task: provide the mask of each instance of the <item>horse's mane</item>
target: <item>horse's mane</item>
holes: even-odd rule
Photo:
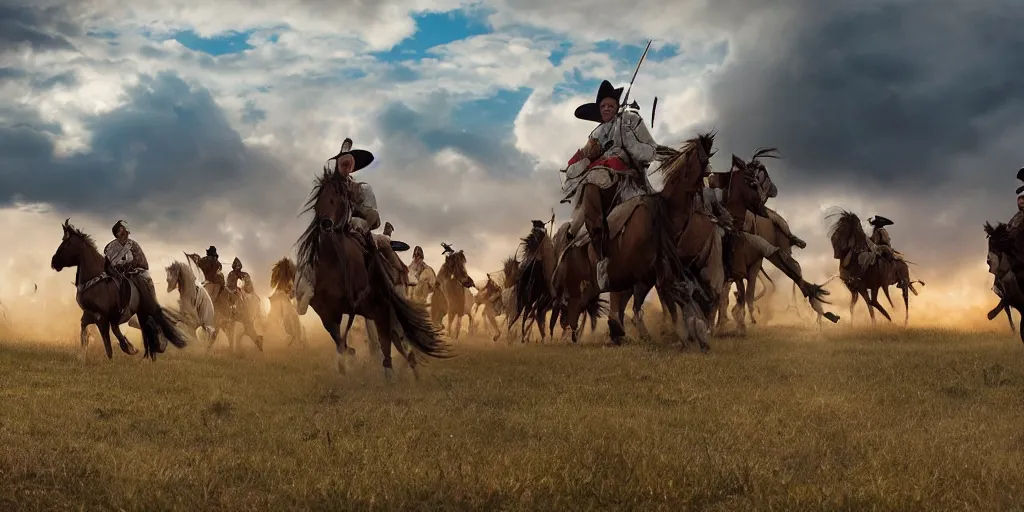
[[[682,177],[685,170],[685,166],[693,152],[702,146],[708,153],[709,158],[713,156],[712,149],[716,132],[701,133],[685,142],[678,150],[665,146],[657,146],[655,160],[662,162],[659,169],[663,176],[666,188]]]
[[[342,198],[350,205],[362,203],[363,195],[358,182],[348,176],[343,175],[329,168],[325,165],[321,176],[314,178],[314,185],[300,216],[313,210],[317,201],[326,187],[340,187]],[[310,268],[314,268],[317,264],[322,236],[317,217],[313,215],[308,226],[300,237],[296,244],[298,248],[297,260]]]
[[[167,267],[167,270],[175,272],[181,282],[195,283],[196,277],[188,264],[175,260]]]
[[[540,248],[541,244],[547,236],[546,232],[536,229],[532,229],[526,237],[520,238],[524,246],[524,261],[530,260],[530,255],[536,255]]]
[[[1016,245],[1012,232],[1006,224],[1001,222],[993,227],[990,223],[986,222],[984,228],[987,237],[990,241],[989,244],[991,248],[1002,253],[1012,255],[1015,253]]]
[[[828,217],[838,217],[829,230],[829,235],[832,246],[836,254],[846,254],[851,251],[855,251],[860,252],[868,249],[868,238],[857,215],[845,210],[843,210]]]
[[[69,223],[70,218],[67,218],[63,225],[70,233],[81,238],[85,242],[87,246],[91,248],[97,252],[99,252],[95,243],[94,239],[89,235]]]
[[[272,288],[277,289],[283,285],[293,283],[297,273],[297,268],[290,258],[284,257],[274,264],[271,271],[270,284]]]

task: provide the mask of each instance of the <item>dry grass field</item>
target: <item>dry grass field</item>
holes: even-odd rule
[[[676,347],[635,343],[618,349],[598,345],[494,346],[478,340],[459,343],[456,359],[430,362],[418,384],[399,360],[395,384],[384,382],[378,363],[365,362],[344,378],[333,369],[332,348],[320,338],[302,352],[275,346],[259,355],[247,344],[245,356],[172,349],[154,365],[116,353],[113,363],[101,358],[96,346],[84,363],[71,345],[0,342],[0,510],[577,510],[1024,510],[1024,348],[1002,327],[994,333],[894,329],[813,331],[781,327],[755,328],[747,338],[716,339],[711,354],[681,353]]]

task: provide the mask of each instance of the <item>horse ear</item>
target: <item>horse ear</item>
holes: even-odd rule
[[[742,169],[746,167],[746,162],[735,154],[732,154],[732,165],[734,169]]]
[[[341,156],[336,159],[336,172],[343,175],[348,175],[354,171],[355,164],[354,157],[350,154],[346,154]]]

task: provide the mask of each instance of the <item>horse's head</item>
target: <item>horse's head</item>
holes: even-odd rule
[[[510,283],[514,283],[519,270],[519,261],[514,257],[509,257],[504,261],[503,268],[503,281],[507,287]]]
[[[460,283],[463,287],[468,288],[476,286],[473,280],[468,274],[466,267],[467,260],[462,250],[447,255],[441,271],[443,277],[449,280]]]
[[[167,292],[170,293],[177,289],[181,286],[181,280],[180,263],[176,262],[166,267]]]
[[[726,204],[738,204],[759,215],[765,215],[764,208],[765,204],[768,199],[777,195],[777,189],[770,177],[766,168],[759,159],[760,157],[777,158],[776,150],[772,148],[766,149],[762,148],[755,152],[751,161],[747,162],[735,155],[732,156],[732,165],[730,171],[725,177],[717,176],[711,180],[710,187],[724,189],[724,200]]]
[[[314,213],[314,221],[319,229],[323,232],[330,232],[345,226],[351,217],[352,209],[354,205],[360,202],[360,191],[359,186],[352,178],[338,171],[332,171],[326,168],[323,175],[317,179],[306,208]]]
[[[748,166],[753,175],[754,180],[758,187],[759,192],[764,203],[771,198],[777,197],[778,191],[767,170],[760,158],[780,158],[777,148],[759,148],[753,155],[751,160]]]
[[[710,160],[714,154],[714,144],[715,132],[708,132],[688,140],[679,151],[665,147],[659,147],[656,156],[662,163],[659,170],[663,173],[664,181],[663,194],[675,196],[681,192],[689,196],[703,188],[703,178],[709,175],[710,167]]]
[[[994,227],[987,222],[984,226],[988,243],[988,254],[987,259],[990,273],[996,274],[998,269],[1005,258],[1014,254],[1014,242],[1007,225],[1003,223],[999,223]]]
[[[837,216],[838,218],[831,227],[829,231],[830,240],[834,250],[834,258],[842,260],[851,252],[860,252],[868,249],[868,238],[865,232],[858,216],[851,212],[845,211],[841,211],[829,217]]]
[[[93,243],[90,237],[70,224],[68,219],[62,224],[63,234],[62,241],[51,258],[51,268],[56,271],[59,272],[65,268],[78,266],[81,263],[86,247],[93,247]]]

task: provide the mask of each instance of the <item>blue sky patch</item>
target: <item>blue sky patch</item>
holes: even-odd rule
[[[218,56],[227,54],[238,53],[253,48],[247,41],[253,31],[237,32],[232,32],[210,38],[204,38],[199,36],[194,32],[190,30],[175,33],[172,38],[187,48],[195,51],[205,53],[212,56]]]
[[[469,131],[493,129],[497,128],[502,131],[511,131],[511,127],[521,109],[532,92],[532,89],[526,87],[515,90],[501,90],[495,95],[489,98],[460,103],[452,110],[452,120],[455,127]]]
[[[375,52],[371,54],[383,61],[417,60],[427,56],[427,50],[434,47],[492,32],[491,28],[486,21],[485,11],[477,9],[472,10],[462,9],[439,13],[437,12],[413,14],[413,19],[417,27],[416,32],[386,52]]]

